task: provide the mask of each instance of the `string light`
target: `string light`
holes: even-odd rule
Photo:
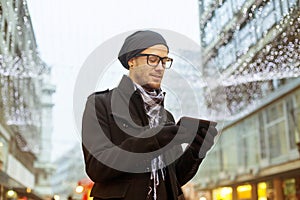
[[[294,8],[290,9],[289,13],[283,14],[281,20],[274,25],[275,29],[271,30],[268,26],[263,28],[261,24],[255,25],[262,18],[269,18],[263,10],[268,9],[263,6],[252,5],[249,9],[251,13],[247,13],[247,9],[242,10],[243,14],[247,15],[246,23],[252,27],[247,30],[255,32],[263,32],[258,41],[252,41],[254,47],[265,40],[264,37],[274,36],[273,40],[256,53],[250,52],[250,46],[241,51],[236,53],[236,58],[231,60],[234,64],[229,65],[222,59],[228,59],[228,55],[223,58],[221,55],[208,61],[211,63],[216,63],[222,71],[227,68],[231,68],[235,69],[232,73],[223,77],[220,87],[223,87],[227,96],[227,103],[228,112],[225,117],[220,111],[219,119],[229,118],[233,119],[237,118],[239,114],[247,112],[256,106],[255,104],[275,89],[279,85],[284,83],[286,79],[300,77],[300,68],[299,64],[300,56],[300,42],[299,38],[300,30],[300,11]],[[239,33],[241,24],[238,23],[230,29],[234,31],[233,40]],[[209,104],[213,110],[217,110],[218,105],[214,102]],[[210,26],[213,26],[212,21],[208,20],[206,23],[202,22],[203,26],[210,23]],[[208,102],[212,95],[218,96],[218,91],[207,97]],[[216,43],[214,40],[223,40],[216,36],[211,43]],[[274,6],[267,2],[265,6]],[[221,58],[220,63],[218,63],[218,57]],[[224,47],[227,44],[223,42]],[[253,19],[254,23],[250,24]],[[226,43],[230,45],[230,41]],[[246,30],[244,28],[240,30]]]
[[[20,138],[22,137],[26,138],[26,146],[24,146],[23,150],[36,152],[39,150],[38,141],[39,130],[41,126],[41,106],[40,97],[37,97],[41,90],[39,83],[42,75],[49,72],[49,68],[41,59],[33,41],[30,34],[33,34],[26,2],[25,0],[24,0],[14,6],[8,0],[5,6],[1,7],[4,11],[0,18],[5,18],[0,22],[2,27],[4,27],[0,33],[0,37],[3,37],[2,50],[0,57],[0,106],[4,109],[1,109],[0,113],[4,118],[5,122],[16,132],[21,133]],[[18,146],[22,146],[21,142]],[[17,141],[23,141],[20,139]]]

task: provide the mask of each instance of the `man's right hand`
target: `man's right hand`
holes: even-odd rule
[[[181,126],[181,127],[178,125],[167,125],[159,128],[161,128],[161,130],[153,137],[155,137],[161,147],[165,146],[171,142],[171,140],[174,144],[175,145],[181,144],[189,141],[189,137],[192,135],[187,133],[187,129]]]

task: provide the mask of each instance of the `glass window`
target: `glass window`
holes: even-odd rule
[[[279,22],[282,18],[283,14],[282,16],[281,10],[281,6],[280,1],[282,0],[274,0],[275,8],[276,18],[276,22]]]
[[[202,7],[204,12],[208,10],[214,2],[214,0],[204,0],[200,1],[202,3]]]
[[[3,14],[1,1],[0,3],[0,29],[1,31],[2,23],[2,16]]]
[[[247,52],[249,47],[256,42],[255,29],[255,25],[253,20],[252,20],[246,24],[242,29],[237,32],[236,32],[235,36],[236,40],[237,56],[239,56]]]
[[[295,122],[299,122],[294,124],[296,124],[296,127],[295,128],[297,133],[296,138],[296,142],[300,142],[300,122],[299,124],[300,118],[300,91],[298,91],[295,95],[295,101],[296,105],[295,112]]]
[[[258,183],[257,186],[257,190],[258,200],[267,200],[267,186],[266,182],[260,182],[262,183]]]
[[[271,158],[275,158],[279,156],[287,153],[287,144],[286,127],[284,115],[284,111],[283,102],[280,102],[266,109],[266,113],[267,123],[266,123],[268,138],[269,145],[270,155]]]
[[[237,142],[238,148],[238,162],[239,166],[243,166],[246,167],[247,165],[247,158],[248,154],[247,153],[248,145],[246,135],[246,130],[247,132],[245,125],[244,127],[244,123],[242,123],[238,125],[237,124],[239,136],[238,138],[239,138]]]
[[[217,59],[213,57],[213,58],[210,59],[207,63],[205,68],[216,68],[214,67],[218,66]]]
[[[251,200],[252,198],[251,192],[252,190],[252,186],[249,184],[245,184],[247,185],[242,185],[237,187],[237,195],[239,200]]]
[[[231,187],[221,187],[223,188],[218,188],[213,190],[213,199],[216,200],[231,200],[232,198],[232,191],[233,191]]]
[[[275,158],[279,156],[287,153],[287,143],[285,131],[285,124],[283,120],[282,122],[274,124],[267,129],[268,131],[268,138],[269,142],[270,156],[271,158]]]
[[[209,21],[204,28],[204,32],[203,35],[204,33],[203,41],[205,45],[203,46],[206,46],[212,42],[216,35],[216,27],[213,21]]]
[[[271,107],[266,110],[267,122],[268,123],[269,123],[275,120],[284,116],[283,104],[282,102],[271,106]]]
[[[229,0],[228,0],[224,2],[221,7],[220,7],[215,11],[215,15],[219,22],[219,27],[220,29],[224,28],[224,27],[229,21],[233,16],[233,15],[230,2]]]
[[[225,131],[220,137],[220,140],[223,142],[218,141],[219,144],[221,144],[222,152],[222,159],[223,171],[232,172],[229,174],[235,173],[238,166],[237,159],[238,146],[236,144],[238,137],[237,137],[239,133],[235,130],[237,129],[233,127]]]
[[[290,200],[292,200],[297,199],[296,192],[296,180],[293,178],[289,179],[284,180],[283,184],[283,188],[285,199]]]
[[[6,142],[3,138],[2,139],[0,134],[0,171],[5,170],[5,166],[8,165],[5,163],[7,163],[8,147],[7,143]]]
[[[261,200],[274,199],[274,191],[272,181],[268,181],[266,182],[261,182],[257,184],[257,188],[258,200]]]
[[[288,2],[287,0],[280,0],[282,11],[282,15],[284,16],[288,14],[289,13]]]
[[[291,8],[295,6],[296,6],[297,0],[289,0],[287,1],[289,4],[290,9]]]
[[[218,60],[219,66],[221,69],[225,69],[231,64],[235,62],[236,58],[236,50],[234,41],[232,41],[226,45],[219,48],[218,55]]]
[[[263,159],[267,158],[267,146],[265,132],[265,125],[263,117],[263,113],[260,113],[259,116],[259,131],[260,147],[260,157]]]
[[[235,13],[239,12],[246,1],[247,0],[232,0],[234,11]]]
[[[276,22],[276,15],[275,6],[273,1],[269,1],[261,10],[260,8],[255,12],[256,26],[256,32],[259,38],[261,38],[265,32],[271,28]]]
[[[249,166],[253,166],[257,165],[258,161],[258,157],[259,153],[258,149],[258,136],[257,134],[259,129],[257,121],[257,115],[253,115],[245,120],[244,125],[246,128],[246,133],[247,151],[247,165]]]
[[[296,140],[295,140],[297,132],[296,113],[294,107],[293,100],[294,99],[290,98],[286,100],[287,119],[288,127],[288,131],[289,141],[290,149],[295,149],[296,147]]]

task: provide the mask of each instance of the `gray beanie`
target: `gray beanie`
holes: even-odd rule
[[[134,57],[141,52],[150,47],[159,44],[165,45],[168,49],[169,50],[168,46],[165,39],[158,33],[153,31],[147,30],[143,31],[138,31],[130,35],[126,38],[122,47],[119,53],[118,58],[123,66],[127,69],[129,69],[128,62],[130,59]]]

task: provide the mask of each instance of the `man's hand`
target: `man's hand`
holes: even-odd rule
[[[155,136],[160,146],[162,147],[166,145],[172,141],[174,138],[174,145],[180,144],[184,143],[188,141],[188,136],[186,129],[177,125],[167,125],[163,127],[162,128]],[[176,135],[176,139],[175,137]]]
[[[191,142],[190,148],[192,149],[193,153],[194,156],[200,158],[204,158],[207,152],[210,150],[214,143],[214,139],[218,132],[216,128],[213,126],[209,126],[208,129],[204,128],[200,128],[200,130],[198,131],[196,136],[192,143]]]

